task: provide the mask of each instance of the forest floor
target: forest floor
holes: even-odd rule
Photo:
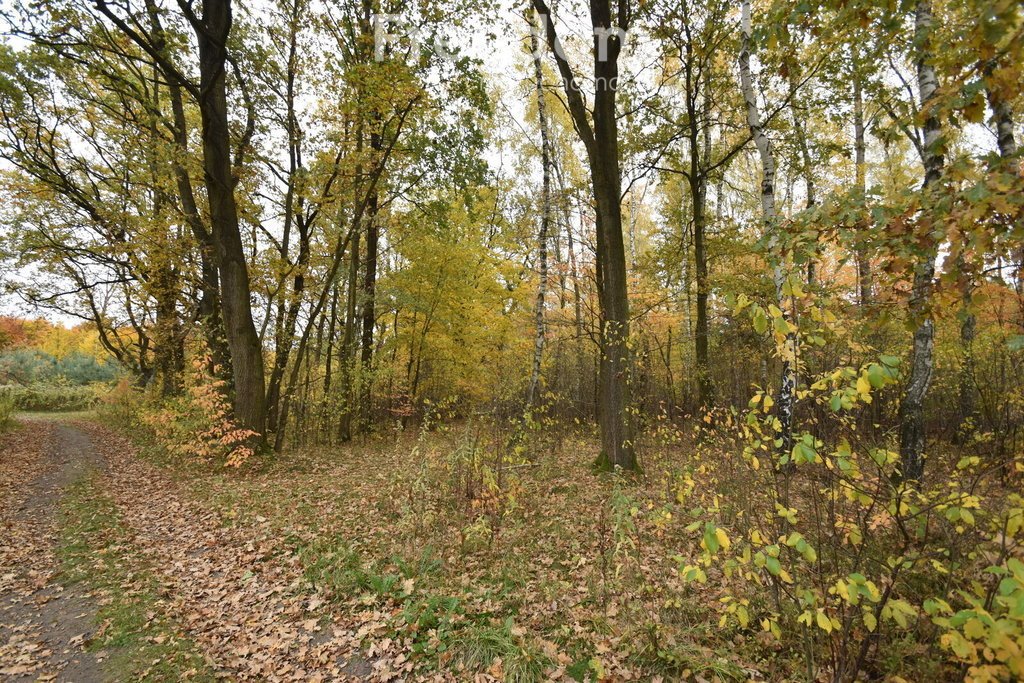
[[[81,432],[70,427],[50,425],[44,429],[33,423],[4,438],[1,448],[4,454],[0,467],[3,507],[0,511],[4,540],[0,553],[0,591],[4,599],[0,607],[0,674],[17,679],[24,676],[39,680],[52,680],[58,676],[87,683],[101,680],[101,656],[85,647],[88,635],[93,630],[98,605],[81,585],[65,586],[53,580],[59,573],[57,556],[58,504],[68,486],[86,477],[101,465]]]
[[[360,680],[374,671],[360,655],[353,628],[337,623],[317,595],[295,589],[301,576],[295,560],[278,552],[265,530],[224,526],[216,513],[191,500],[163,471],[139,459],[129,441],[91,422],[25,419],[11,432],[0,436],[0,526],[4,541],[0,550],[0,678],[7,680],[55,680],[82,683],[105,680],[211,680],[215,678],[277,680]]]
[[[786,662],[772,662],[771,646],[717,628],[719,594],[688,595],[674,569],[699,551],[699,536],[670,521],[680,495],[681,472],[649,456],[644,477],[630,479],[593,473],[587,435],[531,446],[546,457],[514,464],[490,461],[494,437],[469,424],[450,431],[390,433],[332,448],[299,449],[280,457],[257,459],[240,472],[209,464],[177,462],[163,450],[139,445],[95,420],[24,420],[0,439],[0,523],[5,541],[0,552],[0,677],[16,680],[480,680],[782,680]]]

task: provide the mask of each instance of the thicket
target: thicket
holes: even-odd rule
[[[99,360],[96,356],[80,352],[71,352],[59,358],[40,350],[32,348],[20,348],[0,353],[0,384],[18,385],[41,384],[59,384],[73,386],[82,386],[99,382],[111,382],[117,379],[123,371],[115,363]]]
[[[31,385],[27,386],[16,385],[14,386],[0,386],[0,400],[6,401],[14,410],[37,412],[62,412],[90,410],[97,405],[102,395],[110,389],[107,385],[90,386]]]

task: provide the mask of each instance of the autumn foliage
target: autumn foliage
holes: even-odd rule
[[[201,508],[259,537],[263,545],[242,576],[265,560],[286,565],[291,630],[324,616],[362,645],[378,678],[600,682],[624,680],[1024,681],[1024,168],[1019,137],[1024,108],[1024,5],[1018,0],[591,0],[588,5],[531,0],[509,12],[486,0],[418,3],[206,0],[32,0],[0,9],[0,310],[28,307],[77,326],[0,316],[0,413],[93,407],[144,443],[139,457],[185,473]],[[232,657],[221,634],[212,648],[229,677],[305,678],[295,660],[254,647]]]
[[[257,433],[239,427],[232,419],[229,405],[225,396],[224,380],[209,374],[210,360],[200,356],[193,360],[184,394],[179,398],[152,406],[143,405],[138,420],[151,430],[156,439],[172,455],[208,463],[220,463],[229,467],[239,468],[254,455]],[[127,392],[122,399],[138,407],[139,397]]]

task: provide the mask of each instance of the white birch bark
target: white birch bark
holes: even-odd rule
[[[552,217],[551,184],[551,166],[552,154],[543,87],[543,75],[539,49],[538,32],[535,21],[531,20],[531,47],[536,82],[535,87],[537,99],[539,125],[542,143],[541,147],[543,172],[542,189],[542,209],[541,224],[538,236],[538,268],[539,280],[535,306],[535,336],[532,367],[527,396],[527,409],[532,413],[538,405],[545,337],[545,327],[544,312],[548,281],[548,235]]]
[[[937,245],[930,245],[916,266],[909,308],[912,319],[921,321],[914,333],[910,372],[907,387],[900,404],[900,450],[902,474],[905,479],[915,481],[922,476],[924,467],[923,456],[925,443],[923,406],[930,384],[933,368],[934,322],[928,310],[934,276]],[[936,109],[935,101],[939,85],[932,60],[930,36],[933,20],[931,0],[918,0],[915,13],[915,43],[918,47],[916,62],[919,97],[922,111],[926,113],[923,128],[923,162],[925,173],[923,188],[926,194],[940,180],[944,163],[941,145],[941,126]],[[923,211],[928,209],[927,198]]]
[[[783,318],[788,322],[784,292],[786,276],[782,261],[780,241],[778,231],[774,189],[776,172],[776,163],[771,141],[765,135],[750,70],[750,49],[752,33],[751,6],[750,0],[743,0],[741,21],[742,37],[739,64],[742,95],[745,101],[748,125],[761,161],[762,171],[761,194],[762,218],[765,230],[769,237],[769,257],[772,261],[774,285],[779,309],[783,312]],[[779,436],[782,441],[779,451],[782,456],[788,454],[792,448],[792,423],[795,383],[796,335],[790,332],[786,336],[781,355],[782,365],[781,380],[776,399],[777,417],[780,423]]]

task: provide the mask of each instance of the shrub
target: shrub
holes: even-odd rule
[[[231,416],[230,406],[225,396],[225,381],[207,374],[208,359],[199,356],[193,362],[185,393],[181,396],[169,400],[156,409],[141,412],[141,420],[154,434],[161,445],[171,453],[205,461],[216,461],[232,467],[240,467],[254,454],[252,439],[258,436],[255,432],[237,426]]]
[[[40,412],[59,412],[88,410],[94,408],[98,400],[96,391],[90,387],[55,386],[34,384],[25,386],[0,386],[0,399],[6,399],[12,402],[14,409],[25,411]]]
[[[102,362],[93,356],[77,352],[72,352],[57,361],[57,375],[65,381],[74,385],[85,385],[100,382],[113,382],[120,373],[119,368],[114,363]]]
[[[53,356],[34,349],[18,349],[0,354],[0,381],[23,384],[48,381],[56,376],[56,360]]]
[[[12,398],[8,396],[4,396],[0,395],[0,432],[6,431],[10,424],[12,415],[14,411],[14,402]]]
[[[707,434],[694,457],[709,480],[695,490],[687,485],[679,495],[689,508],[687,530],[701,549],[696,557],[675,557],[684,584],[713,584],[719,591],[719,628],[749,633],[759,630],[792,657],[803,657],[808,680],[827,670],[834,681],[855,681],[861,676],[883,674],[879,643],[913,639],[923,648],[942,648],[948,659],[945,674],[967,664],[975,681],[1018,680],[1024,673],[1024,568],[1018,558],[1024,545],[1024,501],[995,477],[1001,470],[1009,480],[1020,474],[974,456],[959,458],[929,454],[929,478],[920,482],[902,480],[899,455],[883,439],[867,439],[857,431],[858,413],[898,379],[898,359],[882,355],[876,363],[825,370],[798,393],[821,416],[808,431],[794,430],[792,448],[784,448],[769,392],[756,393],[745,413],[726,416]],[[718,483],[729,481],[736,485],[732,491]]]
[[[0,381],[16,383],[21,385],[63,383],[78,386],[83,386],[98,382],[110,382],[116,379],[120,373],[119,368],[113,363],[102,362],[93,356],[79,352],[72,352],[60,358],[36,349],[23,348],[5,352],[0,355]]]
[[[98,405],[98,414],[100,418],[117,427],[128,427],[137,425],[142,408],[141,395],[130,383],[126,378],[122,378],[116,385],[100,397]]]

